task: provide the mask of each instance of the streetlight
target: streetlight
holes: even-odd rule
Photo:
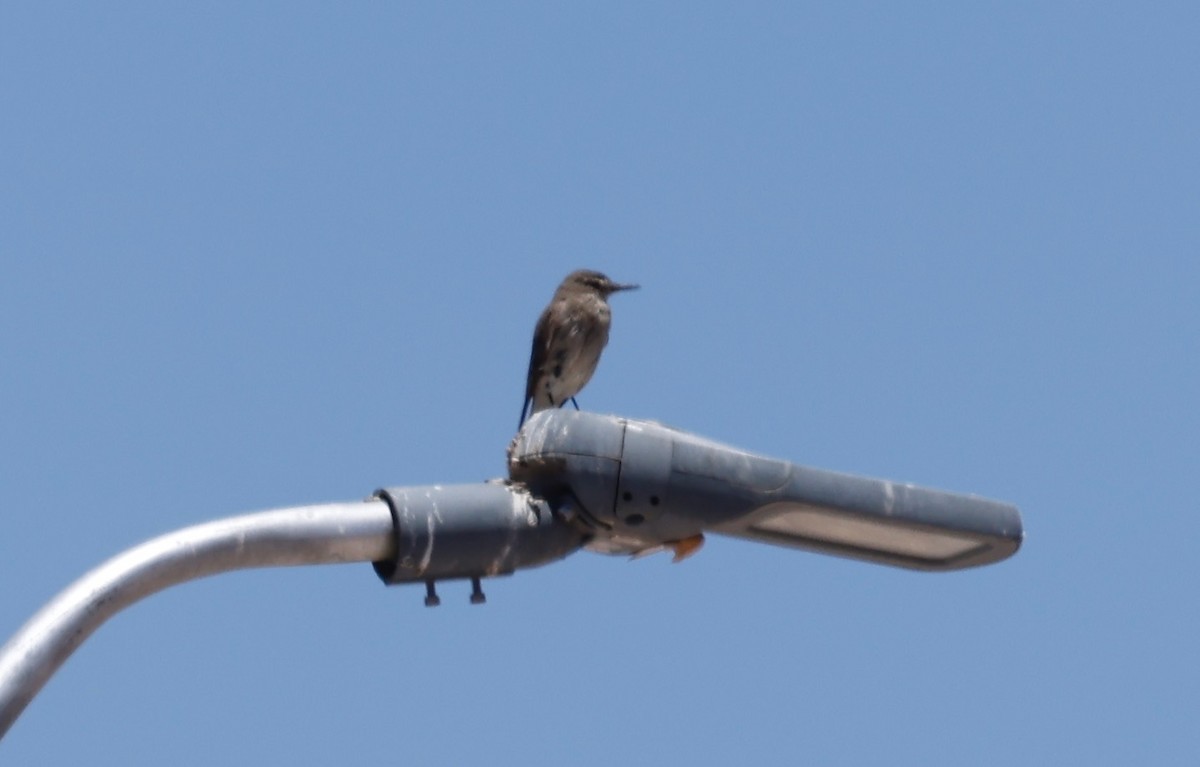
[[[122,553],[83,576],[43,607],[0,650],[0,733],[1,737],[51,676],[80,644],[108,618],[140,599],[179,583],[242,568],[369,561],[386,584],[424,582],[426,605],[437,605],[436,580],[471,579],[473,604],[485,601],[480,579],[553,562],[583,548],[606,553],[638,553],[711,532],[908,568],[943,571],[995,563],[1017,552],[1024,532],[1016,507],[988,499],[820,470],[747,453],[658,423],[580,412],[550,409],[530,418],[508,448],[508,480],[471,484],[383,489],[364,501],[289,508],[224,519],[168,533]]]

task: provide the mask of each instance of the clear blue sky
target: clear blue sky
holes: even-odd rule
[[[442,608],[426,610],[419,587],[384,589],[367,564],[236,573],[166,591],[116,617],[69,660],[0,745],[3,764],[824,764],[1195,764],[1200,757],[1197,588],[1200,289],[1200,13],[1193,4],[966,3],[896,4],[289,4],[4,4],[0,17],[0,640],[81,573],[131,545],[178,527],[269,507],[361,498],[380,486],[475,481],[498,475],[519,412],[532,323],[562,275],[586,265],[644,288],[615,298],[611,346],[580,402],[587,409],[645,417],[798,463],[997,497],[1021,507],[1028,537],[1015,558],[982,570],[926,575],[720,538],[684,564],[590,555],[487,583],[488,605],[468,606],[465,584],[444,584]]]

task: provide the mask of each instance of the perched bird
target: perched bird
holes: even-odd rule
[[[612,315],[606,299],[614,292],[636,289],[637,285],[615,283],[602,273],[589,270],[579,270],[568,275],[560,285],[535,326],[520,427],[528,415],[565,404],[569,400],[578,407],[573,398],[591,379],[608,338]]]

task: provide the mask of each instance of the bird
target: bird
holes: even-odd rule
[[[616,283],[598,271],[583,269],[572,272],[564,279],[536,323],[529,363],[524,401],[519,428],[530,415],[543,410],[560,407],[570,400],[578,408],[575,396],[591,379],[608,339],[612,315],[607,300],[612,293],[637,289],[638,285]]]

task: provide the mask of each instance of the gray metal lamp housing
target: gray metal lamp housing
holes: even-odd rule
[[[392,583],[497,575],[559,559],[582,547],[601,552],[634,554],[710,532],[919,570],[944,571],[988,564],[1010,557],[1020,546],[1023,534],[1020,514],[1014,506],[988,499],[809,468],[744,452],[658,423],[561,409],[544,411],[530,418],[508,449],[509,480],[503,483],[380,490],[392,512],[396,529],[396,556],[375,566],[382,579]]]

